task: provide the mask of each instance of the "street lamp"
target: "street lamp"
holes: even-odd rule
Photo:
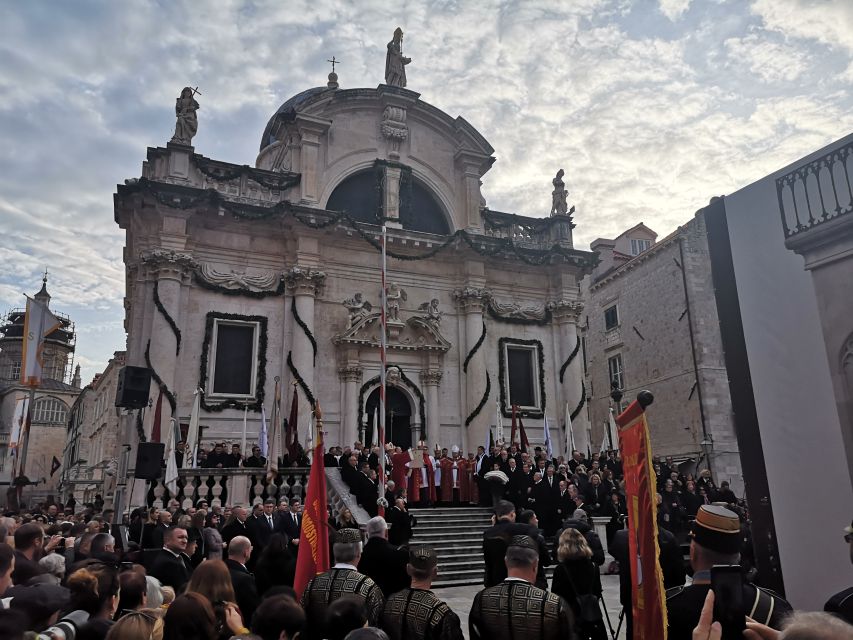
[[[709,471],[711,470],[710,459],[713,452],[713,440],[710,434],[701,441],[700,445],[703,455],[705,459],[706,467]]]

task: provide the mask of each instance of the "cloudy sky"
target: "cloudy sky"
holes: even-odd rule
[[[75,319],[85,382],[102,369],[113,351],[124,348],[122,235],[113,221],[112,195],[118,182],[139,175],[147,146],[164,145],[172,134],[174,99],[185,84],[201,88],[200,130],[193,143],[200,154],[241,164],[253,164],[265,123],[281,102],[300,90],[325,83],[331,55],[343,61],[338,70],[342,88],[373,87],[382,82],[385,46],[396,26],[404,28],[409,87],[449,114],[465,116],[496,148],[497,160],[483,187],[490,208],[532,215],[549,213],[551,177],[564,166],[571,200],[577,207],[576,243],[584,249],[597,236],[611,236],[641,220],[664,236],[714,196],[731,192],[850,132],[853,127],[853,1],[841,0],[445,0],[431,2],[338,0],[61,2],[0,0],[0,275],[0,312],[23,305],[22,292],[34,292],[47,265],[54,307]]]

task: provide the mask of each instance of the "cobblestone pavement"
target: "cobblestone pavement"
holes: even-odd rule
[[[473,586],[451,587],[441,588],[435,590],[436,595],[447,602],[451,609],[460,617],[465,638],[468,639],[468,615],[474,595],[483,587]],[[621,606],[619,602],[619,580],[617,575],[601,575],[604,594],[604,598],[611,621],[615,630],[617,625]],[[618,638],[624,640],[625,636],[624,623]]]

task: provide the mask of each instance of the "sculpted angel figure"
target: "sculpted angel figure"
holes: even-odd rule
[[[189,145],[197,132],[198,124],[196,111],[200,108],[198,102],[194,98],[193,88],[185,87],[182,91],[180,96],[176,101],[176,120],[175,133],[170,142]]]
[[[391,86],[406,87],[406,75],[405,66],[411,62],[411,58],[402,56],[402,47],[403,31],[399,26],[394,32],[392,41],[388,43],[387,48],[385,72],[385,83]]]
[[[372,306],[369,302],[362,299],[362,293],[355,293],[353,298],[344,300],[342,304],[349,310],[349,323],[348,328],[351,328],[361,320],[367,316],[372,310]]]
[[[442,316],[442,313],[439,309],[439,303],[438,299],[432,299],[431,301],[422,303],[419,307],[418,310],[424,313],[424,319],[428,322],[434,325],[440,324]]]
[[[563,180],[564,170],[560,169],[552,181],[554,188],[552,195],[552,204],[551,215],[566,215],[568,211],[567,198],[568,192],[565,188],[565,184]]]
[[[387,319],[393,321],[399,321],[400,300],[407,301],[407,295],[404,289],[401,289],[395,282],[391,282],[389,286],[386,289],[386,303]]]

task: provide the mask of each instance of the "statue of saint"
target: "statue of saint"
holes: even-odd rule
[[[402,45],[403,33],[402,29],[398,27],[394,33],[392,41],[388,43],[387,48],[385,72],[385,84],[398,87],[406,87],[406,75],[405,66],[411,62],[412,59],[402,56]]]
[[[193,89],[189,87],[185,87],[182,91],[180,96],[176,101],[176,123],[175,132],[171,142],[181,144],[190,145],[193,137],[196,135],[198,126],[196,111],[199,109],[199,105],[194,98],[194,93]]]
[[[552,182],[554,187],[552,194],[552,204],[551,215],[567,215],[568,211],[567,200],[568,192],[565,188],[565,184],[563,180],[564,170],[560,168]]]
[[[386,296],[387,318],[389,321],[399,322],[400,300],[407,301],[407,295],[405,290],[400,288],[395,282],[391,282],[389,286],[386,289]]]

